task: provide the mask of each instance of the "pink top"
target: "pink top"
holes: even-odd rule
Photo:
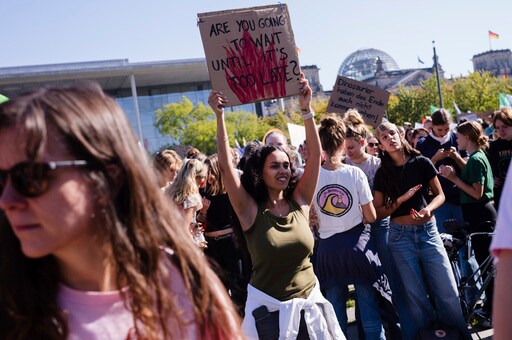
[[[74,290],[61,284],[58,296],[58,304],[67,314],[69,330],[69,339],[128,339],[135,338],[134,320],[131,313],[125,306],[121,296],[121,291],[99,292],[91,292]],[[186,333],[179,338],[188,339],[199,339],[200,331],[194,321],[194,314],[191,302],[187,296],[184,283],[181,274],[174,265],[169,265],[170,289],[178,296],[177,301],[183,312],[184,319],[187,324]],[[171,333],[177,329],[177,320],[169,320],[169,329]],[[126,287],[123,292],[127,291]]]

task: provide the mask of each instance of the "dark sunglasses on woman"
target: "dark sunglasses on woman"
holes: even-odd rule
[[[36,162],[27,161],[19,163],[7,170],[0,170],[0,194],[2,194],[9,177],[11,181],[11,184],[18,194],[28,198],[33,198],[43,194],[49,189],[50,173],[55,170],[61,168],[86,166],[88,163],[84,160],[70,160],[66,161]]]

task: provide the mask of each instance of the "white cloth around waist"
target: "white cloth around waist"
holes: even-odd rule
[[[258,339],[258,335],[252,311],[264,304],[270,312],[279,311],[279,340],[297,339],[301,315],[301,310],[304,310],[304,316],[307,327],[309,337],[311,340],[322,339],[346,339],[340,327],[333,308],[331,304],[324,297],[320,291],[318,280],[310,294],[306,299],[300,298],[296,298],[285,301],[280,301],[259,290],[250,284],[248,286],[248,297],[245,309],[245,317],[242,324],[242,330],[247,339]]]

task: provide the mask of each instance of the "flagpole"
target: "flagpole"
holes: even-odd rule
[[[439,73],[438,68],[437,53],[436,55],[435,41],[432,41],[433,45],[434,60],[434,64],[436,75],[437,83],[439,98],[440,108],[443,108],[443,101],[441,89]]]
[[[488,33],[489,46],[491,51],[492,51],[491,40],[490,33]],[[487,31],[490,32],[490,31],[491,30]]]

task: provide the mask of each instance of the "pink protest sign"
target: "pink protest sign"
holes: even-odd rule
[[[213,89],[221,91],[228,97],[227,107],[299,94],[299,85],[300,67],[288,10],[285,4],[276,5],[265,6],[216,12],[198,13],[199,26],[205,52],[209,74]]]

